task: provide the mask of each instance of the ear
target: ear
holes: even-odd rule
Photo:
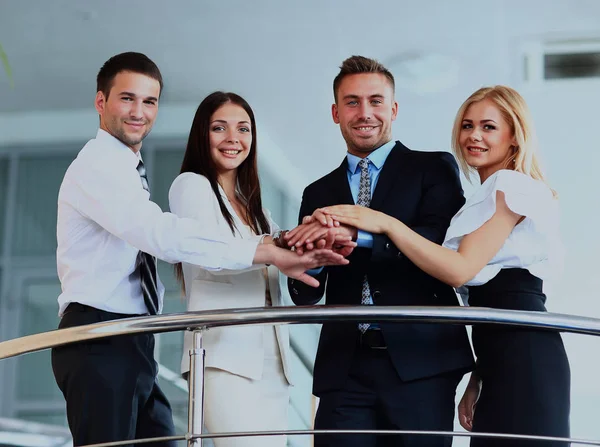
[[[94,104],[98,114],[103,115],[105,109],[106,103],[106,99],[102,91],[98,91],[95,98]]]
[[[338,112],[337,104],[334,103],[332,106],[332,116],[334,123],[339,124],[340,122]]]
[[[398,104],[395,100],[392,106],[392,115],[391,117],[392,121],[396,120],[398,111]]]

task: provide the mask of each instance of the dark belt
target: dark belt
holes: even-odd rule
[[[361,348],[378,349],[388,349],[382,332],[378,327],[373,329],[367,329],[364,333],[360,332],[359,337],[358,343]]]
[[[72,302],[68,304],[63,313],[63,316],[68,313],[73,312],[80,312],[97,311],[98,309],[76,302]]]
[[[149,314],[140,314],[142,315],[134,314],[125,314],[110,312],[98,309],[94,307],[83,304],[76,302],[72,302],[67,305],[65,310],[62,315],[64,317],[66,314],[74,312],[94,312],[103,313],[104,315],[108,315],[113,319],[117,319],[135,317],[142,316],[146,316]]]

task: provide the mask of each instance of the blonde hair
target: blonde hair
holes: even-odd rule
[[[509,158],[507,168],[528,175],[534,179],[543,181],[547,183],[541,167],[538,152],[538,143],[529,109],[523,97],[515,90],[509,87],[500,85],[489,87],[483,87],[475,92],[462,104],[457,113],[452,130],[452,150],[466,178],[470,181],[470,174],[475,173],[476,169],[468,165],[460,147],[459,140],[462,127],[462,123],[466,110],[473,104],[486,99],[492,101],[499,110],[506,122],[510,125],[516,144],[514,155]]]

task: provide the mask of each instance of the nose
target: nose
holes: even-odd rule
[[[366,121],[371,119],[372,115],[372,110],[370,104],[366,103],[361,103],[359,110],[359,119]]]
[[[238,136],[237,138],[236,130],[234,129],[230,129],[228,133],[228,140],[226,141],[233,143],[238,143],[239,141]]]
[[[472,132],[470,136],[470,139],[474,142],[478,142],[482,140],[481,134],[479,130],[476,127]]]
[[[130,116],[135,119],[139,119],[143,118],[143,106],[141,101],[133,101],[130,110]]]

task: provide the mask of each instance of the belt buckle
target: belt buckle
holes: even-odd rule
[[[382,341],[383,340],[384,340],[382,335],[381,334],[381,329],[379,328],[375,328],[373,329],[368,329],[364,333],[360,332],[360,346],[362,347],[366,347],[370,349],[381,350],[386,350],[388,346],[373,346],[366,343],[365,344],[365,339],[366,335],[368,337],[367,333],[371,332],[370,333],[370,335],[374,335],[377,332]]]

